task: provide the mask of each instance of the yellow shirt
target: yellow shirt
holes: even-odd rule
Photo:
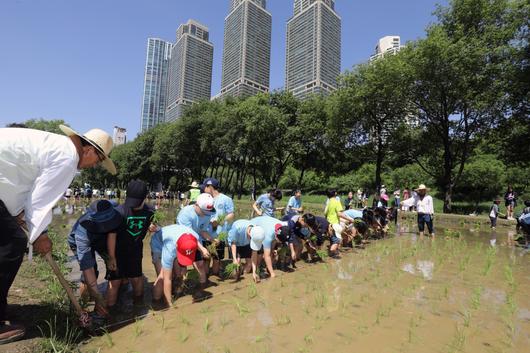
[[[330,224],[338,224],[340,223],[339,218],[339,212],[343,210],[343,208],[341,202],[335,198],[333,198],[329,200],[329,201],[325,211],[325,215],[327,219]]]

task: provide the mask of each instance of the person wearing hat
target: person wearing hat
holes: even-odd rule
[[[94,201],[88,208],[86,213],[82,215],[74,225],[67,239],[70,248],[73,252],[79,264],[81,275],[80,293],[83,298],[87,293],[97,300],[95,309],[98,314],[102,316],[107,316],[108,309],[103,297],[98,288],[97,283],[98,272],[95,255],[96,251],[100,256],[106,260],[107,272],[112,271],[116,269],[116,261],[109,257],[108,246],[110,238],[116,238],[116,233],[122,222],[122,217],[114,208],[112,203],[107,200]]]
[[[191,228],[181,225],[176,225],[165,226],[155,233],[151,239],[151,249],[152,259],[157,275],[153,288],[153,301],[156,302],[164,299],[166,305],[172,305],[172,297],[173,279],[175,276],[179,284],[183,284],[183,277],[187,270],[187,267],[193,264],[195,260],[197,251],[202,252],[203,256],[207,256],[208,252],[200,243],[198,234]]]
[[[434,208],[433,198],[429,195],[427,195],[428,189],[424,184],[420,184],[416,190],[415,188],[416,194],[409,199],[402,201],[403,205],[409,208],[412,207],[416,207],[417,215],[418,229],[421,237],[424,235],[424,231],[425,225],[427,225],[429,233],[434,239],[435,236],[433,224]]]
[[[251,224],[261,227],[265,233],[262,245],[263,249],[263,258],[266,265],[267,269],[272,279],[276,276],[273,269],[273,264],[272,251],[274,250],[277,243],[286,243],[289,238],[289,227],[287,226],[287,222],[283,222],[275,218],[268,216],[259,216],[251,219]],[[258,259],[258,263],[260,263],[262,259]]]
[[[261,195],[254,203],[252,207],[255,213],[259,216],[265,215],[270,217],[274,217],[274,211],[283,211],[285,207],[281,207],[275,208],[275,201],[280,201],[282,198],[282,191],[279,189],[273,189],[266,193]]]
[[[192,205],[196,203],[197,199],[198,196],[202,193],[200,189],[200,186],[197,181],[193,181],[192,184],[189,185],[190,187],[188,198],[188,202],[187,203],[188,205]]]
[[[61,124],[61,129],[67,136],[37,130],[22,128],[0,128],[0,224],[0,305],[0,345],[21,338],[25,332],[24,327],[7,322],[6,312],[8,292],[20,267],[28,241],[31,247],[38,253],[43,255],[51,251],[52,245],[45,231],[52,218],[52,208],[59,200],[72,181],[78,170],[93,167],[100,164],[112,173],[117,173],[114,165],[108,156],[113,146],[112,138],[102,130],[94,129],[82,135]]]
[[[202,246],[205,240],[213,243],[213,237],[209,234],[208,229],[211,219],[215,213],[214,202],[213,197],[209,194],[203,193],[198,196],[195,204],[184,207],[177,215],[176,224],[185,226],[196,232],[199,236],[199,240]],[[196,258],[194,264],[194,266],[199,273],[199,278],[201,289],[206,288],[207,278],[208,263],[203,262],[203,254],[200,252],[196,252]],[[209,253],[205,258],[209,258]]]
[[[253,224],[248,220],[241,219],[234,222],[228,234],[227,242],[232,255],[232,260],[234,264],[241,264],[241,259],[245,259],[244,273],[252,273],[253,278],[256,283],[260,281],[259,275],[257,273],[259,255],[263,254],[262,246],[265,236],[264,228]]]
[[[225,241],[218,241],[218,237],[222,233],[228,232],[235,217],[233,200],[229,197],[219,191],[220,187],[220,184],[218,180],[214,178],[207,178],[202,183],[201,187],[204,191],[212,196],[214,200],[214,207],[216,212],[212,218],[211,227],[209,226],[210,234],[216,243],[217,253],[217,257],[212,259],[212,274],[219,275],[220,269],[220,261],[224,259],[225,251]],[[208,247],[210,244],[205,240],[204,246]]]
[[[154,211],[151,206],[144,203],[148,193],[147,185],[142,180],[131,180],[127,186],[124,204],[117,206],[116,210],[120,213],[123,218],[123,223],[118,232],[113,245],[112,238],[109,248],[109,256],[117,263],[117,269],[114,271],[109,271],[106,278],[109,282],[107,297],[107,305],[111,311],[117,302],[119,290],[122,280],[129,279],[133,289],[133,304],[138,305],[143,304],[144,285],[142,264],[143,254],[143,241],[148,231],[153,231],[157,229],[153,223]]]
[[[310,233],[309,227],[314,225],[315,219],[314,215],[310,213],[307,213],[302,215],[294,214],[287,215],[282,218],[282,221],[286,222],[289,229],[289,238],[287,242],[289,246],[289,248],[291,255],[291,260],[294,268],[295,262],[299,260],[302,252],[303,248],[302,240],[306,240],[309,236],[311,232]]]

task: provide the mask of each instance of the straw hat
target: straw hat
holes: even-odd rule
[[[189,185],[190,187],[195,188],[199,188],[200,186],[197,181],[193,181],[191,185]]]
[[[426,184],[420,184],[418,188],[414,190],[416,191],[425,190],[427,191],[431,190],[424,185]]]
[[[116,168],[113,162],[109,157],[109,155],[113,147],[113,142],[111,137],[107,133],[100,129],[92,129],[87,132],[83,135],[78,133],[69,127],[64,125],[59,125],[59,127],[65,135],[69,136],[78,136],[92,145],[104,158],[101,163],[102,167],[114,175],[117,173]]]

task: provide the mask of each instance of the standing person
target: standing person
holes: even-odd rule
[[[288,202],[285,210],[285,214],[288,215],[295,215],[303,213],[302,201],[301,199],[302,193],[300,189],[295,190],[295,191],[293,196],[291,196]]]
[[[201,193],[200,188],[200,186],[197,181],[193,181],[190,187],[188,198],[188,202],[187,203],[188,205],[192,205],[196,203],[198,197]]]
[[[116,259],[117,271],[109,271],[106,278],[109,282],[109,286],[107,294],[107,304],[110,309],[114,307],[117,301],[120,286],[123,280],[128,279],[132,285],[133,289],[133,303],[138,306],[143,304],[144,286],[144,281],[142,264],[143,256],[143,241],[148,231],[154,231],[156,228],[153,223],[154,210],[144,202],[148,193],[146,184],[142,181],[138,180],[134,180],[128,183],[126,191],[126,196],[124,204],[116,207],[116,210],[120,213],[123,218],[123,223],[118,232],[116,240],[109,248],[109,256]]]
[[[344,208],[345,210],[349,210],[349,209],[354,207],[354,204],[353,193],[351,190],[348,194],[347,198],[344,201]]]
[[[214,178],[206,178],[201,186],[204,188],[204,191],[212,196],[214,201],[215,214],[212,218],[212,230],[211,235],[213,239],[218,239],[220,234],[223,233],[228,232],[235,217],[233,200],[229,197],[219,191],[220,187],[220,184],[218,180]],[[219,241],[216,246],[217,250],[217,258],[212,258],[212,274],[219,275],[220,271],[220,261],[224,259],[225,255],[225,241]],[[204,246],[208,247],[211,243],[205,241]]]
[[[379,191],[380,195],[386,194],[387,190],[386,191],[386,187],[383,183],[383,186],[382,184]]]
[[[277,208],[275,206],[275,201],[280,201],[282,198],[282,194],[281,190],[277,189],[273,189],[267,193],[260,196],[253,205],[253,209],[255,213],[259,216],[265,215],[270,217],[274,217],[274,211],[281,211],[285,208],[281,207]]]
[[[265,237],[265,233],[262,227],[254,225],[248,220],[241,219],[234,222],[228,234],[227,242],[232,256],[232,260],[234,264],[241,265],[241,259],[245,259],[245,264],[244,273],[252,273],[253,278],[256,283],[260,281],[259,275],[257,271],[259,266],[258,257],[263,254],[262,244]]]
[[[506,192],[504,196],[505,201],[505,205],[507,209],[507,219],[510,220],[514,220],[513,214],[516,203],[517,196],[513,189],[511,185],[509,185]]]
[[[208,251],[199,243],[199,235],[193,230],[185,226],[175,224],[164,227],[155,233],[151,239],[151,254],[157,277],[153,286],[153,302],[158,302],[164,299],[164,304],[168,306],[172,305],[172,299],[173,279],[176,278],[177,282],[177,293],[183,284],[183,277],[186,273],[188,266],[192,265],[196,257],[196,252],[201,252],[204,257],[208,257]]]
[[[489,219],[490,217],[491,228],[495,230],[496,226],[497,219],[500,213],[499,206],[501,200],[500,198],[496,198],[493,202],[493,204],[490,208]]]
[[[422,183],[416,190],[416,195],[408,199],[403,201],[403,204],[408,207],[415,207],[418,214],[417,219],[420,236],[424,236],[424,231],[425,225],[427,225],[429,233],[434,240],[435,236],[433,224],[434,209],[433,200],[431,196],[426,193],[430,190]]]
[[[330,251],[333,256],[338,255],[338,249],[339,245],[342,240],[342,234],[343,228],[340,223],[340,218],[344,219],[349,222],[353,222],[353,219],[347,216],[343,212],[342,205],[336,198],[336,191],[331,189],[327,193],[328,199],[328,203],[326,206],[324,213],[335,234],[339,241],[339,244],[332,244]]]
[[[362,189],[360,187],[357,191],[356,195],[357,197],[357,208],[362,208],[363,206],[363,194],[364,194]]]
[[[203,245],[205,240],[211,242],[217,241],[207,231],[212,217],[215,213],[214,202],[213,198],[210,194],[205,193],[198,195],[196,204],[186,206],[178,213],[176,223],[192,229],[199,235],[199,242]],[[205,289],[207,285],[207,274],[209,262],[205,262],[204,259],[208,260],[210,257],[203,257],[202,252],[197,252],[196,255],[194,265],[199,274],[200,287],[201,291]]]
[[[403,200],[406,200],[410,198],[410,192],[408,187],[406,187],[403,192]],[[404,211],[408,211],[408,207],[403,204],[401,204],[401,210]]]
[[[395,190],[393,194],[394,196],[394,206],[397,208],[395,209],[399,209],[400,205],[400,196],[401,192],[398,188],[397,190]]]
[[[102,130],[94,129],[82,135],[63,125],[59,126],[67,136],[25,128],[0,128],[0,220],[2,224],[0,228],[0,344],[20,339],[25,333],[25,328],[7,321],[6,313],[8,292],[20,267],[28,241],[37,253],[44,255],[51,251],[52,244],[45,230],[52,219],[52,208],[60,199],[79,169],[91,168],[101,163],[111,174],[116,174],[116,168],[108,156],[113,147],[112,138]],[[29,240],[24,230],[28,230]]]

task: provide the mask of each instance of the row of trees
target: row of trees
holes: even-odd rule
[[[201,102],[190,107],[182,118],[173,123],[160,125],[138,136],[134,141],[114,149],[111,156],[117,163],[119,173],[115,180],[101,171],[84,171],[83,179],[107,185],[114,183],[121,185],[134,177],[177,190],[185,190],[190,181],[209,176],[218,178],[226,190],[240,195],[250,190],[276,186],[321,191],[330,185],[345,190],[360,187],[373,189],[383,183],[395,187],[412,186],[421,181],[434,185],[444,200],[444,212],[451,212],[453,197],[481,200],[498,194],[504,183],[511,182],[522,192],[528,189],[530,137],[529,100],[529,30],[530,6],[526,0],[452,0],[448,6],[436,9],[437,21],[427,29],[425,38],[410,43],[396,55],[388,55],[376,61],[355,66],[339,77],[337,90],[329,96],[313,96],[301,102],[285,91],[262,94],[242,100],[232,99]]]

